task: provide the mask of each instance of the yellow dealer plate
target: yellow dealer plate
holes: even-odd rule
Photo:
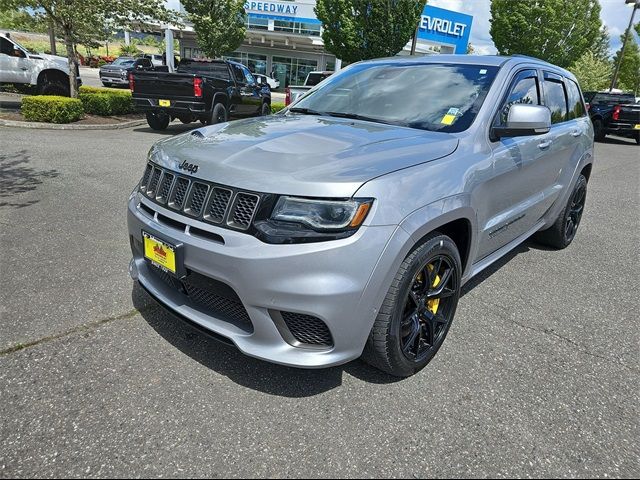
[[[144,241],[144,253],[145,257],[155,264],[175,274],[176,272],[176,252],[175,247],[160,240],[145,232],[142,232]]]
[[[161,100],[163,99],[159,100],[159,106],[164,107],[170,107],[171,105],[171,104],[170,100]]]
[[[634,129],[639,130],[640,130],[640,124],[636,124],[634,127]]]

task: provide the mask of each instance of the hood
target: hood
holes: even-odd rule
[[[44,61],[50,64],[55,64],[59,68],[64,70],[68,73],[68,58],[60,56],[40,53],[30,55],[30,59],[39,59]]]
[[[236,121],[203,128],[158,142],[149,153],[153,161],[176,172],[185,173],[177,167],[185,161],[199,167],[192,176],[221,184],[259,192],[321,197],[351,197],[365,181],[391,172],[450,155],[457,147],[458,139],[452,135],[361,121],[309,115],[280,115]]]

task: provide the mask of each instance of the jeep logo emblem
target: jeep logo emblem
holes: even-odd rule
[[[199,167],[198,165],[187,163],[186,161],[182,161],[184,162],[178,166],[179,169],[184,170],[192,174],[194,174],[198,171]]]

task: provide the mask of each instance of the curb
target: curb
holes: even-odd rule
[[[25,128],[32,129],[66,130],[113,130],[122,129],[139,126],[146,124],[146,119],[135,120],[121,123],[97,125],[83,125],[61,124],[34,122],[26,122],[0,119],[0,126]]]

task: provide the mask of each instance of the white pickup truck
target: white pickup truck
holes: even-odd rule
[[[68,96],[70,88],[69,83],[69,67],[67,58],[58,56],[31,52],[10,38],[0,34],[0,84],[13,84],[16,88],[26,91],[34,91],[39,94]],[[79,84],[81,84],[79,74],[76,68]]]
[[[304,85],[296,86],[290,86],[285,89],[285,106],[295,102],[300,97],[308,92],[312,88],[335,72],[331,71],[315,71],[309,73],[306,78]]]

